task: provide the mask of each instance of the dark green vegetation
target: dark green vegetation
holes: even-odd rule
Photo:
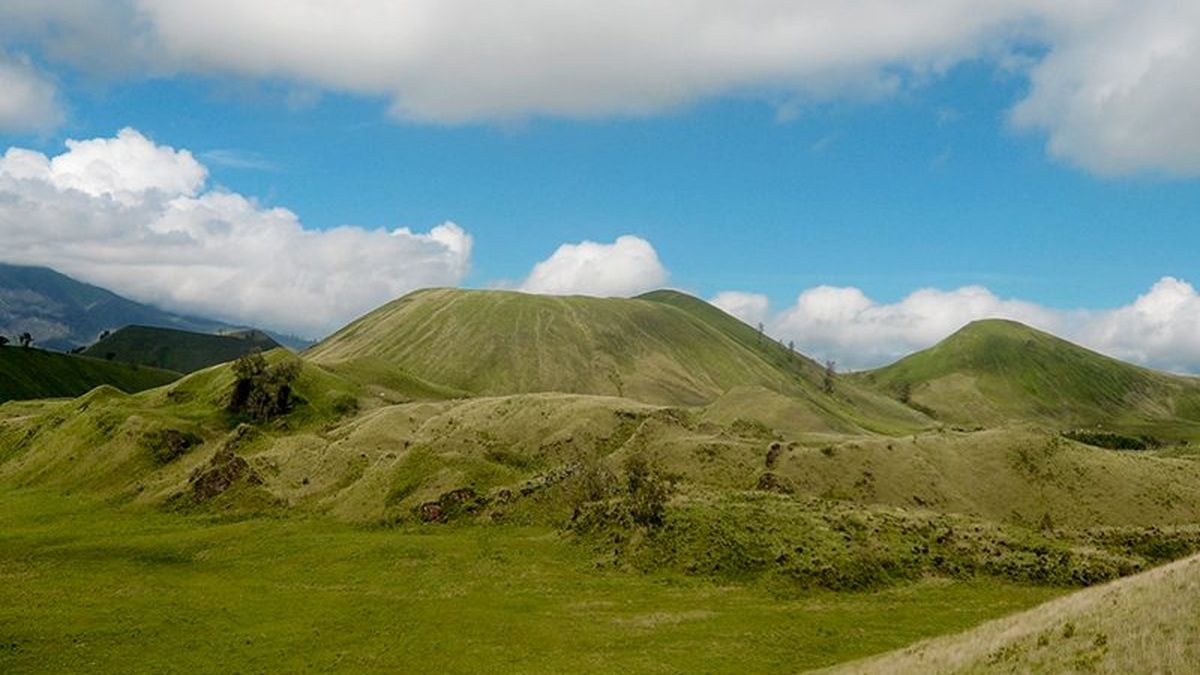
[[[125,327],[113,332],[85,350],[82,354],[102,359],[150,366],[184,373],[188,373],[221,363],[233,361],[246,354],[258,351],[269,351],[281,346],[267,335],[259,331],[249,331],[228,335],[219,335],[137,325]]]
[[[1011,609],[1064,590],[1117,579],[1200,549],[1200,467],[1189,441],[1199,422],[1191,405],[1194,381],[1119,363],[1008,322],[982,322],[933,349],[872,374],[838,375],[697,299],[673,291],[633,299],[549,298],[507,292],[422,290],[368,314],[300,357],[281,350],[198,372],[135,396],[104,387],[73,400],[0,405],[0,495],[11,499],[24,535],[13,537],[33,609],[0,611],[0,625],[26,626],[40,616],[51,628],[23,629],[21,641],[39,659],[57,651],[52,634],[72,633],[41,614],[46,607],[73,607],[74,592],[91,585],[105,602],[132,610],[145,601],[137,586],[111,580],[136,569],[169,590],[170,610],[192,618],[179,625],[228,647],[250,670],[307,659],[334,669],[405,669],[421,657],[452,670],[509,665],[518,671],[793,671],[881,651],[911,640],[978,622],[988,611],[980,601]],[[75,633],[90,641],[109,633],[101,661],[111,670],[127,665],[148,632],[193,633],[121,612]],[[1098,439],[1154,436],[1163,446],[1132,453],[1097,446]],[[56,564],[78,581],[58,581],[48,575]],[[102,502],[92,521],[75,512]],[[45,500],[48,520],[30,519]]]
[[[88,357],[50,352],[35,348],[24,348],[11,346],[0,347],[0,402],[12,400],[79,396],[100,385],[108,385],[132,393],[159,386],[178,379],[179,373],[104,361]]]
[[[1145,434],[1172,440],[1200,438],[1200,380],[1158,372],[1120,362],[1015,322],[1000,320],[975,321],[935,346],[889,366],[860,376],[864,381],[875,384],[941,420],[955,424],[990,425],[1015,421],[1037,421],[1067,428],[1100,426],[1107,430],[1138,436]]]

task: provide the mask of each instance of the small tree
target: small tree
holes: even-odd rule
[[[758,340],[761,342],[764,332],[765,328],[763,323],[759,322],[757,325]]]
[[[6,346],[10,341],[8,337],[1,335],[0,336],[0,347]]]
[[[293,403],[291,384],[300,372],[300,362],[295,359],[287,359],[271,366],[260,352],[255,351],[240,357],[232,366],[236,379],[230,397],[228,408],[232,413],[245,415],[255,422],[263,422],[290,411]]]
[[[826,394],[831,394],[834,392],[836,371],[836,362],[828,359],[825,363],[825,367],[823,381],[823,389]]]
[[[19,337],[19,342],[21,347],[25,348],[29,348],[33,343],[33,339],[32,335],[28,332],[23,332]]]

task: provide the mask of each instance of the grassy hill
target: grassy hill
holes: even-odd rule
[[[232,335],[219,335],[164,328],[133,325],[117,330],[84,351],[84,355],[107,360],[144,365],[185,373],[193,372],[216,364],[234,360],[253,351],[269,351],[281,345],[261,331],[247,331]]]
[[[1200,557],[1191,557],[1138,575],[1077,592],[1035,608],[985,624],[961,634],[930,640],[875,658],[821,672],[853,674],[1000,673],[1193,673],[1200,658]]]
[[[1059,427],[1096,426],[1137,434],[1146,433],[1171,439],[1200,437],[1200,380],[1163,373],[1121,362],[1024,325],[1006,320],[975,321],[931,348],[912,355],[886,367],[860,375],[860,380],[880,387],[945,421],[964,425],[995,424],[1013,421],[1043,421]]]
[[[849,381],[834,397],[821,391],[821,371],[812,361],[781,346],[707,303],[677,292],[664,291],[634,299],[541,296],[502,291],[431,289],[409,294],[353,322],[304,354],[327,368],[367,372],[353,362],[368,359],[376,368],[382,363],[423,380],[477,395],[553,392],[624,397],[655,404],[700,405],[715,401],[736,387],[756,387],[780,394],[818,423],[814,430],[860,431],[864,429],[909,431],[929,425],[921,414]]]
[[[755,384],[783,390],[800,386],[772,364],[686,312],[662,304],[636,300],[541,296],[502,291],[436,289],[414,292],[360,318],[311,349],[306,356],[321,364],[371,357],[382,359],[429,381],[485,395],[551,391],[624,396],[652,402],[694,404],[709,402],[731,386]]]
[[[136,392],[166,384],[180,378],[177,372],[110,362],[83,356],[8,346],[0,348],[0,401],[79,396],[101,385],[109,385],[126,392]]]

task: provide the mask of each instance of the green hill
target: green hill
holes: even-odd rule
[[[317,363],[327,364],[369,357],[381,359],[429,381],[484,395],[553,391],[630,397],[656,403],[703,404],[737,385],[759,385],[778,390],[799,390],[805,383],[688,312],[655,301],[542,296],[503,291],[432,289],[411,293],[353,322],[306,353]]]
[[[807,417],[819,420],[811,431],[915,430],[929,425],[926,417],[850,381],[832,397],[821,390],[821,368],[705,302],[668,290],[633,299],[543,296],[503,291],[432,289],[409,294],[353,322],[306,353],[306,357],[333,370],[349,370],[354,362],[366,359],[395,368],[426,381],[478,395],[554,392],[622,397],[663,405],[702,405],[716,401],[735,388],[744,387],[778,393]],[[726,401],[725,409],[737,409],[737,404]],[[740,416],[754,417],[752,409]]]
[[[1003,319],[973,322],[935,346],[905,358],[889,366],[862,374],[859,379],[888,391],[945,421],[960,424],[996,424],[1013,421],[1041,421],[1060,427],[1101,425],[1104,429],[1177,438],[1200,438],[1200,380],[1159,372],[1121,362],[1024,325]]]
[[[184,373],[188,373],[221,363],[234,360],[253,351],[269,351],[281,345],[261,331],[244,331],[240,333],[224,335],[207,334],[174,329],[134,325],[125,327],[112,333],[85,350],[82,354],[107,360],[151,366]]]
[[[0,348],[0,401],[79,396],[100,385],[110,385],[126,392],[136,392],[166,384],[177,379],[180,375],[175,372],[120,363],[114,363],[83,356],[8,346]]]

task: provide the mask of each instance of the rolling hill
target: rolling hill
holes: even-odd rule
[[[206,334],[174,329],[143,326],[127,326],[108,335],[84,351],[84,355],[107,360],[144,365],[185,373],[193,372],[216,364],[234,360],[253,351],[269,351],[281,345],[260,330],[224,335]]]
[[[697,404],[709,402],[734,385],[762,385],[777,389],[793,389],[800,384],[757,355],[689,314],[672,307],[648,301],[526,295],[517,292],[434,289],[411,293],[357,320],[314,347],[305,355],[321,365],[374,356],[431,381],[484,395],[557,391],[630,397],[651,402]]]
[[[677,292],[663,291],[633,299],[540,296],[506,291],[431,289],[411,293],[355,321],[305,353],[306,358],[335,370],[358,360],[372,359],[435,383],[479,395],[555,392],[623,397],[660,405],[701,405],[714,402],[736,387],[755,387],[780,394],[828,423],[825,427],[846,431],[883,427],[909,430],[927,426],[928,420],[916,412],[852,383],[833,397],[821,391],[821,369],[810,360],[783,347],[708,304]]]
[[[863,381],[882,388],[945,421],[960,424],[999,424],[1015,421],[1039,421],[1061,427],[1097,426],[1130,433],[1146,433],[1172,438],[1195,438],[1200,436],[1200,380],[1155,371],[1116,360],[1016,322],[1004,320],[986,320],[973,322],[933,347],[907,357],[891,365],[856,376]]]
[[[179,378],[179,373],[153,368],[132,366],[124,363],[114,363],[89,357],[8,346],[0,348],[0,401],[79,396],[101,385],[109,385],[126,392],[137,392],[169,383]]]

